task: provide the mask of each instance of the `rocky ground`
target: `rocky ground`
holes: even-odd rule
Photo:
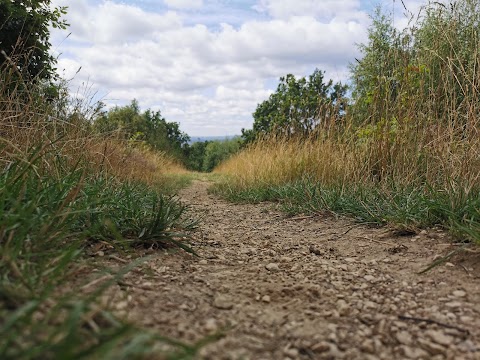
[[[156,252],[148,265],[151,271],[130,273],[124,281],[132,285],[122,289],[117,308],[135,322],[177,339],[193,342],[213,333],[224,332],[222,339],[205,346],[200,352],[200,358],[205,359],[480,359],[480,255],[465,251],[423,275],[417,274],[438,257],[456,248],[444,233],[433,230],[410,236],[396,236],[385,228],[371,228],[329,215],[288,217],[276,209],[275,204],[245,205],[231,204],[207,193],[208,182],[196,181],[181,193],[182,200],[191,205],[191,211],[203,219],[195,236],[194,247],[200,257],[194,257],[180,251],[174,253]]]

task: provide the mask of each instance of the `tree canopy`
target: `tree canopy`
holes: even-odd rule
[[[372,16],[372,23],[368,30],[368,42],[359,46],[362,57],[351,66],[354,110],[352,114],[358,124],[394,124],[398,121],[431,121],[457,124],[463,127],[478,117],[479,100],[476,95],[479,63],[480,25],[480,2],[475,0],[452,1],[446,5],[440,2],[432,2],[425,6],[413,25],[400,32],[393,25],[391,16],[385,15],[379,7]]]
[[[332,104],[337,113],[344,110],[344,104],[343,99],[347,90],[347,86],[340,83],[333,84],[332,80],[324,83],[324,72],[317,69],[307,78],[303,77],[297,80],[292,73],[280,78],[280,82],[275,93],[271,95],[269,99],[259,104],[253,114],[254,121],[253,129],[249,130],[242,129],[242,137],[247,141],[252,141],[260,135],[270,133],[277,133],[285,135],[307,135],[320,124],[332,115]]]
[[[8,61],[6,57],[10,58],[22,75],[23,79],[30,81],[36,79],[49,80],[55,77],[55,66],[56,60],[49,52],[51,46],[50,41],[50,27],[64,29],[69,25],[61,18],[66,12],[66,7],[52,7],[51,0],[2,0],[0,3],[0,68],[3,68]]]
[[[106,113],[103,114],[94,121],[94,127],[98,132],[107,133],[117,132],[124,139],[143,143],[153,149],[168,152],[180,158],[183,156],[183,150],[187,145],[190,139],[189,136],[181,131],[177,122],[167,122],[162,116],[160,111],[153,111],[149,109],[141,113],[138,101],[133,100],[130,105],[119,107],[115,107]]]

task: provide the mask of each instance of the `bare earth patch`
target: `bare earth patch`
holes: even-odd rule
[[[219,331],[224,332],[224,337],[200,350],[200,358],[211,359],[480,359],[480,271],[478,255],[459,256],[423,275],[416,275],[439,255],[447,253],[453,247],[445,234],[433,231],[407,237],[392,236],[385,228],[376,229],[357,225],[351,221],[330,216],[288,218],[271,204],[237,205],[223,201],[207,193],[208,182],[195,181],[193,185],[181,192],[182,200],[191,205],[191,211],[203,218],[193,246],[201,258],[193,257],[183,252],[157,253],[148,265],[153,270],[147,273],[133,272],[124,280],[133,286],[122,287],[121,308],[135,323],[156,329],[166,336],[192,342]]]

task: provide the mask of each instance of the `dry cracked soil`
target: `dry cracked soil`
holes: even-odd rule
[[[154,329],[167,336],[192,343],[215,333],[222,333],[223,337],[203,347],[197,356],[201,359],[480,359],[480,258],[477,254],[463,252],[423,275],[417,274],[438,257],[456,249],[447,235],[437,230],[428,230],[412,236],[397,236],[385,228],[372,228],[330,215],[288,217],[273,204],[231,204],[208,193],[209,182],[196,181],[180,193],[181,199],[190,206],[190,212],[203,219],[194,237],[193,246],[199,257],[192,256],[182,251],[172,252],[156,251],[148,264],[150,272],[131,272],[125,281],[136,285],[117,289],[117,309],[138,325]]]

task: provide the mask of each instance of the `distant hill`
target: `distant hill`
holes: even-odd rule
[[[224,136],[191,136],[191,140],[190,138],[189,144],[192,144],[196,142],[212,141],[216,141],[229,140],[238,137],[240,137],[240,135],[226,135]]]

